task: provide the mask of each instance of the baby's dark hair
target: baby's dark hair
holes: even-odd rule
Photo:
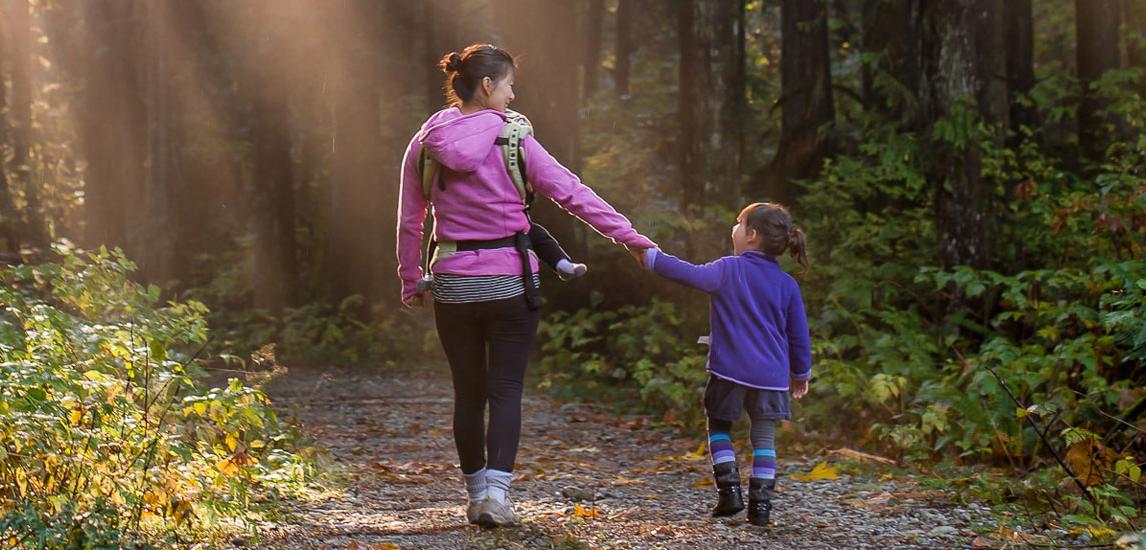
[[[509,52],[490,44],[472,44],[460,53],[456,52],[447,53],[437,64],[447,76],[444,88],[449,105],[458,105],[473,98],[480,86],[483,78],[488,77],[495,82],[503,78],[516,68],[516,60]]]
[[[806,270],[811,266],[807,253],[806,240],[804,232],[796,226],[789,211],[783,205],[772,203],[753,203],[743,209],[738,218],[757,233],[761,240],[761,251],[772,256],[781,256],[786,250],[790,250],[791,256]]]

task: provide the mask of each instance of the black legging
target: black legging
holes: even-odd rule
[[[540,317],[540,310],[529,308],[523,295],[511,299],[461,304],[435,303],[436,328],[451,368],[455,397],[453,428],[455,441],[463,474],[473,473],[484,467],[509,472],[513,471],[521,427],[521,400],[524,375]],[[487,402],[490,410],[489,428],[485,429],[484,415]]]

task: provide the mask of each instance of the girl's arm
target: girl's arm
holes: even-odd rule
[[[617,212],[614,208],[581,182],[579,178],[558,162],[547,152],[533,136],[527,136],[523,142],[524,160],[526,178],[537,192],[549,198],[603,235],[620,244],[642,249],[652,248],[657,245],[646,237],[635,231],[629,220]]]
[[[787,310],[787,325],[786,329],[789,349],[790,375],[793,380],[800,381],[810,380],[812,376],[811,363],[810,337],[804,304],[798,284],[793,282],[793,291],[790,295]]]
[[[428,202],[424,196],[420,177],[416,165],[420,145],[415,138],[407,148],[402,165],[398,210],[397,243],[398,274],[402,281],[402,302],[406,303],[417,294],[417,282],[423,275],[421,266],[422,254],[423,224],[427,212]]]
[[[666,278],[711,294],[721,288],[727,262],[724,257],[703,265],[696,265],[680,259],[656,249],[649,249],[646,253],[646,266],[653,272]]]

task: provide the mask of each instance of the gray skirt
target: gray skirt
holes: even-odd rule
[[[704,401],[706,415],[710,418],[732,422],[738,420],[743,410],[747,410],[749,417],[753,420],[773,420],[790,419],[792,415],[790,393],[786,391],[756,389],[729,381],[710,374],[705,390]]]

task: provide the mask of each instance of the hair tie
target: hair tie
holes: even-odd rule
[[[450,54],[446,64],[447,71],[455,72],[460,70],[462,62],[461,56],[458,53],[454,52]]]

